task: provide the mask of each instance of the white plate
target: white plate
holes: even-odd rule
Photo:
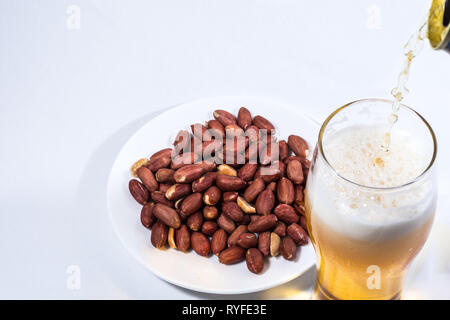
[[[240,106],[246,106],[254,115],[259,114],[270,119],[277,129],[277,136],[286,139],[290,133],[303,136],[313,148],[319,128],[317,123],[303,113],[300,106],[296,107],[266,100],[262,101],[246,98],[228,97],[198,100],[180,105],[167,111],[148,122],[131,137],[119,153],[110,173],[108,184],[107,199],[111,222],[119,238],[128,251],[147,268],[162,279],[182,287],[206,293],[227,294],[249,293],[266,289],[282,284],[296,278],[315,264],[315,256],[311,244],[303,247],[299,250],[297,260],[292,262],[285,260],[281,257],[267,259],[265,268],[262,274],[256,275],[248,271],[245,262],[230,266],[220,264],[216,256],[206,258],[199,256],[193,252],[184,253],[171,249],[162,251],[154,248],[150,242],[150,232],[140,224],[140,206],[129,194],[128,183],[131,178],[130,167],[138,159],[149,156],[155,152],[170,145],[180,128],[188,129],[190,124],[203,122],[212,119],[212,112],[216,109],[225,109],[236,114]]]

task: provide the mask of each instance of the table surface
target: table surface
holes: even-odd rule
[[[146,270],[127,253],[113,232],[106,209],[105,188],[108,174],[119,149],[140,126],[170,107],[197,98],[232,95],[274,99],[295,105],[320,121],[337,107],[356,99],[370,97],[389,97],[389,91],[394,85],[402,64],[402,46],[420,24],[428,9],[429,1],[413,0],[348,0],[336,1],[256,0],[82,1],[14,1],[0,0],[0,201],[2,208],[0,218],[0,298],[205,299],[226,298],[297,299],[309,298],[314,269],[284,285],[258,293],[232,296],[210,295],[183,289],[161,280]],[[431,50],[428,43],[413,65],[408,86],[411,91],[405,102],[421,112],[432,124],[440,143],[438,162],[439,201],[435,223],[425,249],[412,265],[405,287],[404,298],[449,298],[450,270],[450,184],[449,173],[450,153],[446,146],[450,139],[449,112],[450,55]]]

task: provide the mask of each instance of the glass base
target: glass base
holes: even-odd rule
[[[316,281],[316,282],[312,296],[313,301],[314,300],[343,300],[338,298],[333,295],[328,291],[322,287],[318,281]],[[382,300],[401,300],[401,296],[402,292],[399,292],[390,298],[384,299],[379,299]],[[357,300],[365,300],[367,299],[361,298]]]

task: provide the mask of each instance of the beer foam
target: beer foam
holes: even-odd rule
[[[364,186],[385,188],[401,186],[413,180],[421,174],[426,169],[428,162],[424,146],[415,141],[411,136],[404,132],[398,131],[391,133],[392,139],[389,151],[385,151],[381,146],[385,132],[385,128],[379,126],[375,127],[354,127],[343,130],[329,138],[324,146],[324,154],[331,166],[343,177],[351,181]]]
[[[314,167],[314,176],[308,179],[307,197],[317,218],[335,230],[359,240],[381,241],[410,232],[418,228],[430,218],[434,212],[435,202],[431,179],[422,179],[418,182],[395,190],[381,190],[372,188],[389,188],[402,186],[412,181],[423,173],[429,162],[429,156],[425,151],[425,147],[408,134],[398,130],[392,132],[392,140],[388,153],[380,146],[385,131],[385,127],[359,127],[355,126],[332,134],[324,141],[324,154],[334,171],[330,167],[321,157],[317,157]]]

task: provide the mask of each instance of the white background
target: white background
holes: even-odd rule
[[[112,230],[106,210],[105,189],[107,177],[115,156],[129,136],[150,119],[171,106],[197,98],[230,95],[268,97],[296,105],[320,121],[334,109],[352,100],[370,97],[388,97],[402,65],[402,46],[424,18],[431,0],[347,0],[335,1],[253,0],[77,1],[0,1],[0,298],[175,298],[228,298],[224,296],[202,294],[176,287],[157,278],[142,267],[122,247]],[[436,221],[426,249],[412,266],[404,294],[406,298],[450,298],[450,216],[450,153],[447,148],[450,138],[450,54],[432,51],[428,45],[413,64],[409,86],[411,94],[404,102],[421,112],[431,123],[437,134],[439,143],[439,201]],[[307,298],[314,274],[312,270],[305,275],[283,286],[255,294],[236,296],[231,298]],[[79,290],[68,289],[66,269],[71,265],[80,266],[81,286]],[[75,25],[70,4],[80,9],[80,26]]]

